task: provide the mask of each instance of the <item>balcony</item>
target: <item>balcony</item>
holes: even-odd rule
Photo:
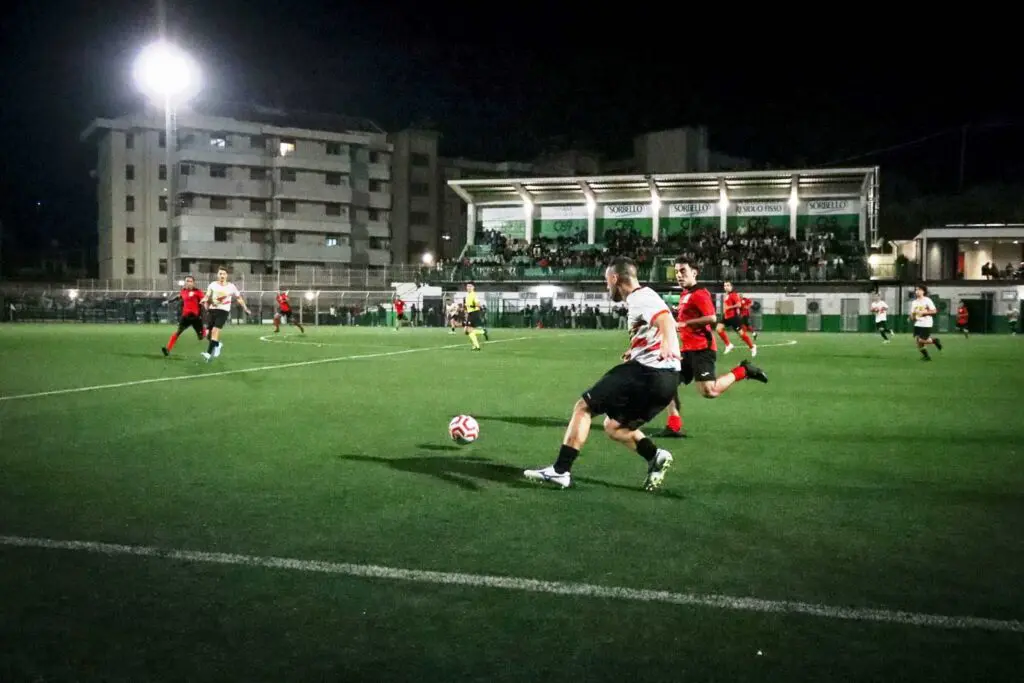
[[[369,237],[375,237],[390,238],[391,236],[390,227],[388,223],[383,221],[369,221],[366,223],[367,235]]]
[[[351,246],[327,246],[320,244],[303,244],[293,243],[291,244],[277,244],[274,253],[277,261],[332,263],[350,263],[352,259]]]
[[[379,209],[390,210],[392,206],[392,195],[388,192],[369,192],[369,207]]]
[[[267,229],[265,214],[241,209],[223,210],[216,210],[205,208],[183,208],[174,220],[174,225],[184,231],[191,229],[211,229],[215,226],[236,229]]]
[[[390,265],[391,259],[391,255],[389,250],[375,249],[367,249],[368,260],[367,263],[371,266],[385,266]]]
[[[371,179],[375,179],[387,181],[390,180],[391,173],[389,165],[385,164],[367,164],[368,176]]]
[[[266,198],[270,197],[268,182],[259,180],[236,180],[224,178],[213,178],[208,176],[186,175],[179,178],[179,192],[203,195],[225,196],[253,198]]]
[[[177,152],[178,161],[202,164],[221,164],[233,166],[266,166],[273,157],[271,152],[262,148],[228,147],[223,148],[215,147],[200,141],[182,145]]]
[[[352,226],[347,216],[326,216],[314,217],[297,214],[291,214],[286,218],[278,218],[273,221],[273,229],[280,231],[333,233],[348,234],[352,232]]]
[[[190,240],[185,241],[178,242],[177,254],[173,258],[181,258],[228,261],[239,260],[261,260],[266,258],[263,244],[248,242],[225,242]]]
[[[317,201],[346,204],[352,204],[353,194],[350,187],[338,185],[328,185],[322,182],[316,183],[282,182],[277,185],[275,197],[310,202]]]
[[[311,156],[303,156],[299,154],[290,154],[286,156],[272,156],[271,166],[276,169],[293,169],[297,171],[316,171],[340,173],[347,175],[352,173],[352,164],[346,156],[329,156],[325,155]]]

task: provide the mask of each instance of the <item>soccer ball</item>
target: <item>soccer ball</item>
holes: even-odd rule
[[[460,415],[453,418],[449,424],[449,434],[452,439],[458,443],[463,444],[471,443],[477,439],[479,435],[479,426],[477,422],[473,417],[466,415]]]

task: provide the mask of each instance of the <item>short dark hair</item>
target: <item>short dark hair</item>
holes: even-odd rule
[[[219,266],[217,270],[217,272],[222,271],[222,270],[227,273],[229,272],[226,266]]]
[[[607,267],[620,278],[628,278],[636,281],[638,277],[636,264],[631,258],[625,257],[616,257]]]
[[[928,293],[928,288],[925,284],[921,283],[919,283],[914,287],[921,289],[926,296]]]
[[[675,260],[675,265],[688,265],[692,269],[699,272],[700,268],[699,267],[694,259],[686,256],[680,255]]]

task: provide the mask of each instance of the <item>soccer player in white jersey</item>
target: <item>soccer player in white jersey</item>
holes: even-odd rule
[[[879,293],[872,294],[872,301],[870,309],[875,317],[875,323],[876,329],[882,337],[884,343],[890,343],[892,332],[888,327],[887,322],[887,318],[889,307],[886,302],[882,299]]]
[[[576,402],[556,462],[542,469],[523,471],[527,479],[552,483],[565,488],[571,486],[571,467],[588,437],[593,416],[605,414],[604,431],[609,437],[636,452],[647,461],[646,490],[654,490],[660,487],[673,459],[669,452],[656,446],[639,428],[660,413],[672,400],[677,390],[680,367],[680,348],[674,322],[667,306],[655,291],[638,283],[636,265],[629,258],[617,258],[605,271],[607,287],[613,301],[626,303],[631,336],[630,347],[623,356],[624,362],[611,369]]]
[[[222,267],[218,271],[218,279],[207,287],[205,303],[207,304],[210,316],[210,325],[209,342],[207,351],[202,353],[203,358],[208,362],[217,357],[221,354],[222,345],[220,341],[220,333],[229,318],[232,302],[236,299],[247,315],[251,313],[239,291],[233,283],[228,282],[228,274],[226,269]]]
[[[934,323],[934,316],[938,313],[935,304],[927,295],[928,291],[926,285],[920,284],[915,289],[915,298],[911,303],[910,317],[913,324],[913,332],[916,345],[922,355],[923,360],[930,361],[931,358],[926,347],[933,344],[940,352],[942,348],[940,340],[936,337],[931,336]]]

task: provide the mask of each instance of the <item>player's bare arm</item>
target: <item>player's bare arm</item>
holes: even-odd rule
[[[247,315],[251,315],[251,312],[246,303],[243,297],[240,294],[235,297],[240,307],[244,310]]]
[[[715,324],[717,320],[717,315],[715,314],[708,315],[677,323],[677,327],[701,327],[710,324]]]
[[[666,312],[657,316],[654,321],[656,327],[661,335],[662,343],[659,353],[659,358],[663,360],[671,358],[681,358],[678,334],[676,332],[676,326],[670,315]]]

